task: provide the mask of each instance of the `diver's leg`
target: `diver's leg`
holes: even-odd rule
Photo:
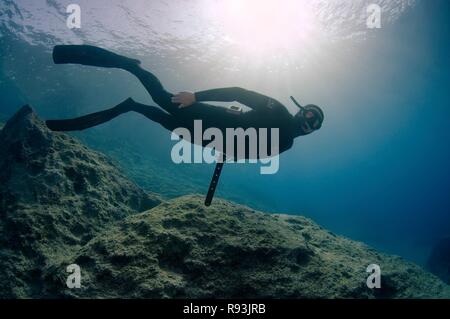
[[[47,120],[46,124],[48,128],[54,131],[71,131],[82,130],[107,122],[116,117],[124,113],[131,111],[135,111],[160,124],[168,130],[174,130],[177,126],[177,122],[173,117],[156,107],[140,104],[130,98],[112,108],[80,117],[71,119],[59,120]]]
[[[57,120],[47,120],[46,124],[48,128],[54,131],[70,131],[81,130],[101,124],[111,120],[119,115],[124,113],[130,111],[134,102],[131,98],[130,98],[112,108],[105,110],[93,113],[83,116],[71,119]]]
[[[214,119],[221,109],[212,105],[201,103],[196,103],[189,107],[180,109],[178,108],[179,104],[170,102],[173,94],[165,90],[158,78],[150,72],[140,67],[140,61],[126,57],[98,47],[86,45],[56,45],[53,50],[53,59],[56,64],[62,64],[71,63],[101,67],[118,68],[125,70],[133,74],[139,79],[151,96],[154,101],[162,108],[169,113],[184,118],[200,118],[205,119],[209,118]]]
[[[214,123],[221,119],[223,120],[228,115],[225,108],[205,103],[195,103],[188,107],[183,108],[179,108],[179,103],[172,103],[171,99],[174,95],[166,90],[156,76],[150,72],[144,69],[139,65],[134,65],[126,69],[128,71],[137,77],[157,104],[166,111],[176,117],[183,120],[189,120],[200,119],[204,121]],[[229,125],[233,126],[233,121]]]
[[[172,131],[176,128],[180,126],[179,121],[173,116],[161,110],[160,108],[139,103],[134,102],[132,106],[132,111],[139,113],[143,115],[153,121],[158,123],[165,128],[170,131]]]
[[[125,70],[133,74],[139,79],[156,103],[168,112],[172,114],[179,113],[178,104],[171,103],[171,97],[174,95],[165,90],[159,80],[151,73],[145,70],[140,67],[140,61],[126,57],[98,47],[86,45],[56,45],[53,50],[53,59],[56,64],[64,64],[71,63],[101,67],[118,68]]]
[[[136,76],[142,84],[146,89],[154,101],[162,108],[169,113],[173,115],[177,115],[181,113],[181,109],[178,108],[179,104],[175,103],[172,103],[171,99],[174,95],[166,90],[161,83],[157,77],[152,73],[148,71],[143,69],[140,65],[134,65],[127,68],[126,70]]]

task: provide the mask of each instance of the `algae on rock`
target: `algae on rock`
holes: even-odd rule
[[[90,150],[66,134],[51,132],[27,105],[10,119],[0,133],[0,285],[0,298],[47,298],[51,297],[118,298],[450,298],[449,287],[435,276],[400,258],[379,253],[363,244],[334,235],[305,217],[257,212],[247,207],[218,199],[209,207],[203,206],[203,196],[186,196],[163,202],[158,195],[147,193],[127,179],[111,161],[102,154]],[[66,288],[66,266],[77,263],[81,268],[81,289]],[[368,289],[366,267],[371,264],[379,264],[382,272],[381,289]]]
[[[449,287],[433,275],[398,257],[384,255],[360,243],[336,236],[304,217],[262,213],[224,200],[216,200],[210,208],[203,207],[203,196],[184,196],[161,204],[146,212],[130,216],[108,229],[92,240],[69,261],[80,265],[83,272],[82,289],[60,290],[61,296],[104,298],[440,298],[450,297]],[[380,265],[382,272],[382,289],[369,289],[366,284],[367,266],[374,263]],[[56,287],[63,276],[49,273],[47,278]]]
[[[148,194],[124,177],[112,163],[104,155],[90,150],[66,134],[50,132],[29,106],[24,106],[8,121],[0,133],[0,266],[0,297],[25,297],[40,296],[43,283],[41,277],[43,269],[50,264],[58,261],[86,243],[100,230],[112,223],[129,215],[157,205],[161,201],[157,195]]]

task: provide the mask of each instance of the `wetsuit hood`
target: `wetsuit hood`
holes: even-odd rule
[[[295,115],[295,119],[298,124],[298,129],[299,131],[297,136],[309,134],[316,130],[320,129],[322,125],[324,118],[324,114],[320,107],[316,106],[318,105],[311,104],[303,106],[298,103],[295,98],[291,96],[292,101],[299,107],[300,111]],[[316,122],[315,123],[315,127],[312,131],[308,132],[304,131],[303,127],[306,126],[312,127],[314,124],[309,122],[305,115],[307,112],[312,112],[314,115],[314,121],[319,121],[318,122],[318,126]]]

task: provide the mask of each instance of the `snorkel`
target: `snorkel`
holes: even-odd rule
[[[300,110],[298,114],[295,116],[299,121],[301,128],[306,135],[320,128],[323,120],[323,112],[318,106],[310,104],[305,106],[300,105],[296,99],[292,96],[289,96],[294,103]],[[314,117],[307,116],[308,112],[312,112],[314,115]]]
[[[302,112],[306,109],[302,106],[301,106],[293,96],[290,96],[291,100],[293,101],[295,105],[299,107],[301,112]]]
[[[310,126],[304,126],[307,125],[306,120],[304,115],[305,111],[305,108],[298,103],[298,101],[292,96],[290,96],[290,98],[296,106],[300,109],[299,113],[294,117],[298,119],[300,126],[299,124],[299,129],[301,129],[302,133],[299,132],[299,135],[302,135],[311,133],[312,132],[308,129],[306,129]]]

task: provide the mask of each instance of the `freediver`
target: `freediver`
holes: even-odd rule
[[[112,108],[72,119],[54,120],[47,120],[46,124],[52,131],[68,131],[81,130],[104,123],[126,112],[133,111],[141,114],[171,131],[180,127],[186,128],[192,132],[194,127],[194,120],[202,120],[203,129],[217,128],[224,132],[228,128],[256,128],[279,129],[279,146],[277,155],[291,148],[296,137],[309,134],[321,128],[324,117],[322,110],[318,106],[310,104],[302,107],[292,96],[292,101],[299,107],[299,111],[294,117],[279,101],[259,93],[238,87],[220,88],[197,92],[181,92],[175,95],[165,90],[156,76],[141,67],[141,61],[120,55],[98,47],[86,45],[56,45],[53,50],[53,60],[55,64],[79,64],[100,67],[124,69],[137,77],[146,89],[152,98],[163,110],[157,107],[139,103],[130,98]],[[238,108],[227,108],[205,103],[207,101],[230,102],[236,101],[248,107],[252,110],[243,112]],[[222,165],[218,164],[211,183],[210,192],[214,193]],[[244,158],[249,158],[247,149]],[[208,143],[202,141],[203,147]]]
[[[280,142],[279,152],[281,153],[291,148],[296,137],[309,134],[321,127],[324,117],[322,110],[316,105],[301,106],[291,97],[300,110],[294,117],[281,103],[274,99],[256,92],[237,87],[221,88],[192,93],[188,92],[181,92],[175,95],[165,90],[156,76],[142,68],[139,60],[128,58],[98,47],[85,45],[59,45],[54,47],[53,58],[55,64],[65,64],[70,63],[109,68],[116,68],[125,70],[136,76],[144,86],[152,98],[164,111],[156,107],[138,103],[130,98],[112,108],[73,119],[55,120],[47,120],[46,124],[52,131],[68,131],[81,130],[101,124],[129,111],[135,111],[158,123],[167,129],[171,131],[178,127],[192,128],[194,119],[202,120],[203,128],[214,127],[223,130],[227,128],[279,128]],[[232,102],[236,101],[252,109],[244,112],[204,103],[206,101]]]

